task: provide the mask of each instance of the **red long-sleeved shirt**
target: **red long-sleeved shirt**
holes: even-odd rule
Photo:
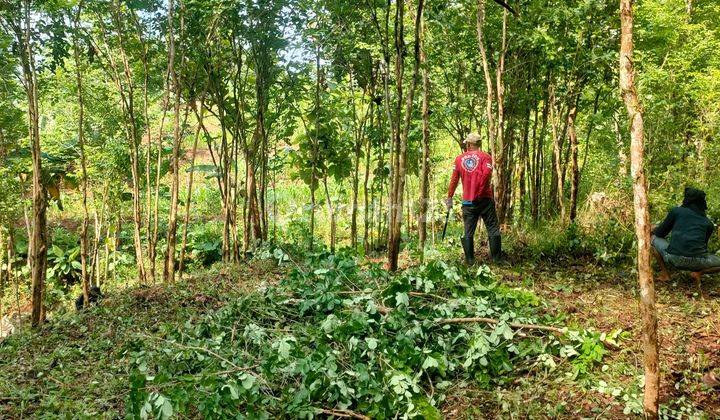
[[[455,160],[455,164],[449,187],[448,198],[454,195],[459,180],[462,179],[463,197],[463,202],[471,202],[481,198],[493,198],[493,194],[491,182],[492,176],[492,159],[489,154],[479,150],[472,150],[459,155]]]

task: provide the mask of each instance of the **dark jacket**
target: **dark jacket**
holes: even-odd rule
[[[662,238],[666,238],[669,233],[671,235],[667,252],[671,254],[689,257],[697,257],[705,255],[708,253],[707,243],[714,230],[714,224],[706,217],[701,209],[691,205],[692,206],[683,205],[685,206],[673,208],[668,214],[663,222],[654,229],[653,234]]]

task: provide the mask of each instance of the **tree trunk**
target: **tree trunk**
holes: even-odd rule
[[[563,114],[557,111],[554,89],[554,87],[551,87],[550,100],[550,120],[553,144],[552,167],[551,189],[550,192],[551,196],[552,212],[558,212],[563,219],[565,213],[563,195],[563,185],[562,164],[563,162],[562,155],[564,135],[560,133],[559,126],[560,122],[558,114]]]
[[[1,249],[0,251],[5,253],[7,262],[6,267],[6,273],[5,275],[7,287],[13,282],[13,264],[15,257],[14,252],[15,248],[14,237],[14,228],[11,223],[7,229],[7,233],[6,248]],[[18,300],[18,313],[19,311],[19,298]],[[15,290],[17,291],[17,285]],[[15,284],[18,285],[16,281]]]
[[[323,182],[326,198],[326,202],[328,213],[330,220],[330,249],[331,253],[335,253],[336,241],[336,230],[335,209],[332,202],[328,186],[327,174],[323,178]]]
[[[534,117],[532,133],[532,147],[529,178],[530,178],[530,214],[532,222],[537,223],[539,216],[539,204],[540,184],[537,179],[542,176],[540,172],[539,163],[541,152],[541,144],[538,138],[538,107],[536,103],[534,111]]]
[[[152,235],[152,228],[154,224],[152,218],[154,214],[152,210],[152,184],[151,173],[152,151],[152,138],[149,111],[149,98],[148,91],[149,87],[150,71],[148,52],[148,45],[144,35],[144,31],[135,12],[130,12],[130,16],[134,24],[136,31],[136,35],[140,43],[141,58],[143,71],[143,114],[145,121],[145,128],[144,133],[147,144],[147,150],[145,158],[145,192],[146,196],[145,221],[146,237],[148,244],[148,255],[150,260],[154,261],[154,257],[156,249],[155,244],[155,239]],[[164,95],[162,104],[163,116],[162,120],[164,121],[167,102],[167,95]],[[151,267],[151,276],[154,280],[155,267]],[[138,172],[140,155],[138,149]],[[159,137],[162,137],[162,128]],[[158,148],[158,153],[160,153],[161,148]],[[165,77],[167,80],[167,71]]]
[[[497,119],[496,150],[496,155],[492,157],[494,158],[493,166],[495,173],[496,184],[495,193],[498,221],[502,225],[506,222],[509,193],[509,187],[511,176],[509,168],[509,157],[508,142],[505,136],[505,112],[504,107],[505,87],[503,81],[503,77],[505,70],[505,58],[507,50],[507,27],[508,13],[505,8],[503,12],[502,35],[502,42],[501,49],[499,53],[499,61],[496,70]]]
[[[257,176],[255,170],[255,165],[252,156],[252,151],[246,154],[246,177],[247,181],[246,186],[246,200],[248,200],[247,222],[246,235],[244,245],[246,251],[250,245],[255,245],[257,240],[262,239],[262,231],[260,217],[259,202],[257,192]]]
[[[355,102],[355,94],[352,64],[349,70],[349,84],[351,96],[351,104],[353,120],[354,148],[354,170],[352,176],[352,194],[351,217],[351,231],[350,235],[352,249],[355,249],[357,245],[357,225],[359,185],[359,172],[362,148],[362,131],[358,119],[357,108]]]
[[[420,64],[420,37],[424,0],[419,0],[418,3],[415,24],[414,55],[414,65],[411,82],[407,97],[403,97],[403,87],[402,82],[404,70],[404,62],[405,47],[403,38],[404,34],[404,1],[396,3],[395,39],[396,57],[395,70],[397,97],[395,98],[397,102],[395,115],[394,146],[392,184],[390,196],[390,222],[388,228],[388,269],[394,272],[398,267],[398,258],[400,250],[401,230],[403,211],[404,188],[406,179],[407,159],[407,144],[415,89],[418,77]],[[401,131],[400,122],[403,98],[406,100],[405,105],[404,124]]]
[[[73,53],[75,64],[78,104],[78,143],[80,154],[81,167],[82,203],[83,216],[80,233],[81,280],[85,307],[89,306],[89,294],[90,284],[88,269],[88,235],[89,215],[87,203],[88,195],[88,188],[87,169],[85,147],[83,82],[80,57],[78,36],[80,29],[80,16],[82,8],[82,3],[79,3],[74,22]]]
[[[488,142],[491,154],[495,160],[497,155],[495,135],[496,133],[495,119],[493,114],[492,105],[495,97],[493,83],[490,73],[487,54],[484,42],[484,38],[485,4],[485,0],[478,0],[478,5],[476,25],[478,44],[482,61],[483,71],[486,84],[486,112],[487,124]],[[496,161],[493,165],[493,182],[495,185],[495,191],[497,194],[497,170],[498,166]]]
[[[638,251],[637,258],[640,293],[641,315],[643,323],[642,332],[642,345],[644,356],[644,368],[645,382],[643,404],[646,418],[658,419],[659,397],[659,368],[658,355],[657,312],[655,304],[655,295],[654,282],[650,265],[650,229],[646,178],[644,164],[644,125],[642,111],[635,85],[635,72],[633,64],[633,19],[632,0],[620,0],[621,39],[620,52],[620,87],[629,117],[631,142],[631,170],[633,181],[635,224]]]
[[[420,61],[422,68],[422,88],[423,92],[422,111],[422,155],[419,192],[418,227],[419,245],[421,260],[424,258],[424,251],[427,235],[427,216],[429,195],[430,175],[430,139],[429,116],[429,103],[430,87],[428,67],[424,46],[424,34],[425,29],[424,20],[421,20],[419,42]]]
[[[178,202],[179,188],[179,168],[180,164],[179,159],[181,142],[180,129],[180,110],[181,88],[175,65],[175,58],[176,54],[175,47],[174,18],[174,0],[168,0],[168,24],[169,58],[168,67],[174,93],[173,140],[173,148],[171,160],[171,191],[170,206],[168,220],[168,229],[166,237],[166,251],[163,274],[163,279],[166,283],[174,281],[175,277],[175,255],[176,243]]]
[[[6,236],[1,225],[0,228],[0,267],[6,267],[10,265],[10,261],[4,262],[7,255],[7,250],[9,246],[7,243]],[[2,270],[0,273],[0,318],[1,320],[4,314],[3,307],[3,302],[5,294],[5,289],[7,284],[9,284],[9,276],[7,276],[7,283],[6,280],[6,274],[9,270]]]
[[[310,181],[311,209],[310,220],[309,250],[312,251],[314,246],[315,219],[317,177],[317,162],[319,153],[318,134],[319,130],[317,117],[316,119],[315,124],[315,132],[312,141],[312,163]],[[319,111],[320,103],[321,76],[320,57],[320,48],[318,44],[316,49],[315,66],[316,74],[315,95],[314,99],[315,105],[315,109]]]
[[[28,239],[28,251],[32,248],[32,223],[28,214],[28,207],[23,202],[23,211],[25,230],[26,235]],[[29,271],[31,268],[31,252],[28,252],[25,260],[26,261],[26,265]]]
[[[125,133],[129,144],[131,164],[133,207],[134,239],[136,262],[138,269],[138,276],[141,283],[146,282],[146,275],[141,235],[141,211],[139,185],[138,124],[135,114],[134,97],[134,86],[131,69],[126,52],[124,35],[126,31],[124,24],[125,20],[120,15],[121,2],[115,1],[112,7],[112,16],[118,37],[118,45],[123,67],[122,69],[123,77],[120,76],[120,70],[113,55],[109,50],[109,42],[104,40],[108,50],[106,54],[112,68],[112,76],[118,89],[125,126]],[[103,28],[103,37],[107,36],[101,19],[100,24]]]
[[[370,166],[371,160],[372,142],[370,138],[366,138],[366,143],[363,192],[364,192],[364,227],[363,246],[365,254],[369,253],[371,240],[370,236],[371,232],[371,228],[372,214],[370,213],[371,201],[371,191],[369,191]],[[371,80],[370,95],[371,99],[369,107],[370,126],[371,130],[374,126],[375,90],[375,68],[373,64],[371,68]]]
[[[522,142],[520,146],[520,153],[518,167],[518,190],[519,212],[521,221],[524,217],[526,208],[528,184],[527,180],[530,166],[529,149],[530,126],[532,113],[528,107],[526,114],[523,131]]]
[[[200,112],[198,119],[198,126],[195,134],[190,164],[190,172],[188,178],[187,195],[185,205],[185,210],[181,249],[180,253],[178,270],[181,278],[184,270],[184,263],[186,251],[188,227],[189,227],[194,175],[194,169],[197,152],[198,141],[199,139],[203,124],[204,116],[204,92],[201,98]]]
[[[19,22],[15,24],[15,33],[18,45],[28,109],[28,122],[30,145],[32,159],[33,179],[32,205],[33,217],[32,234],[30,238],[29,260],[31,269],[32,307],[31,322],[33,327],[39,327],[44,321],[44,312],[43,303],[47,261],[46,192],[42,177],[42,163],[39,127],[39,105],[35,64],[32,42],[31,11],[31,4],[30,0],[24,0],[22,14]]]
[[[574,222],[577,214],[577,206],[579,183],[578,149],[578,141],[575,123],[577,112],[577,107],[573,106],[568,115],[568,135],[570,144],[571,166],[571,180],[570,203],[570,209],[569,214],[570,222]]]

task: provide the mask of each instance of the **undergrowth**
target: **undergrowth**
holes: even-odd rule
[[[533,293],[499,284],[486,266],[472,271],[436,259],[393,276],[377,265],[359,267],[351,255],[312,254],[297,262],[277,248],[268,254],[294,269],[277,285],[260,288],[193,322],[188,321],[180,328],[172,324],[160,325],[155,335],[139,334],[129,350],[132,364],[126,410],[129,415],[145,418],[168,418],[178,413],[192,417],[219,418],[274,418],[282,416],[310,418],[318,414],[380,418],[413,417],[437,418],[450,386],[463,382],[486,389],[508,384],[517,374],[552,369],[560,358],[571,361],[575,375],[582,375],[602,360],[605,350],[599,334],[586,331],[577,332],[563,330],[556,334],[514,327],[515,323],[552,324],[557,320],[543,313],[543,302]],[[498,322],[466,322],[469,317],[489,318]]]

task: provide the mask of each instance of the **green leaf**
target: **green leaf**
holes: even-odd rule
[[[172,417],[174,413],[174,411],[171,403],[169,399],[165,399],[162,405],[160,412],[160,418],[163,419],[168,419]]]
[[[437,360],[431,356],[427,356],[425,360],[422,365],[423,370],[424,369],[435,368],[439,367],[439,364]]]
[[[62,249],[55,245],[52,246],[52,251],[54,255],[58,258],[62,258],[64,257],[64,253]]]
[[[403,306],[401,305],[408,306],[409,304],[409,298],[407,294],[403,292],[397,292],[395,297],[397,306]]]
[[[498,328],[500,331],[502,335],[506,340],[510,340],[514,337],[514,333],[510,326],[506,324],[503,323],[498,326]]]
[[[247,390],[251,390],[255,384],[256,380],[255,376],[254,376],[250,374],[244,374],[246,375],[244,379],[242,379],[242,384],[243,388]]]
[[[226,384],[221,388],[230,390],[231,397],[234,401],[235,400],[239,399],[239,393],[237,388],[235,384],[230,383]]]
[[[378,340],[374,338],[370,337],[366,337],[365,340],[366,343],[369,350],[374,350],[377,348]]]

